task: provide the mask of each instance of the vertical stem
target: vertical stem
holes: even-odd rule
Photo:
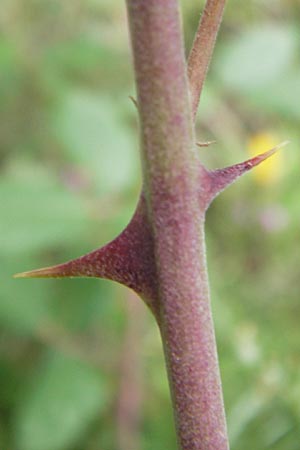
[[[192,283],[190,289],[185,292],[185,296],[177,297],[174,293],[171,301],[165,301],[163,305],[163,320],[161,331],[169,373],[170,382],[175,414],[176,427],[181,448],[185,450],[224,450],[228,449],[227,435],[220,378],[213,325],[209,301],[208,282],[205,266],[204,248],[201,257],[202,270],[199,277],[197,287]]]
[[[205,256],[204,231],[204,211],[199,210],[198,194],[200,182],[205,193],[205,171],[199,164],[195,153],[193,124],[177,0],[127,0],[135,69],[141,125],[142,155],[146,201],[154,235],[155,259],[159,290],[159,324],[163,342],[174,409],[178,439],[182,450],[224,450],[228,448],[215,340],[210,308]]]

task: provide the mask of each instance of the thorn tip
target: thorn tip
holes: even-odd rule
[[[13,275],[13,278],[48,278],[63,277],[63,274],[61,275],[53,270],[56,266],[52,266],[54,267],[48,267],[19,273]]]

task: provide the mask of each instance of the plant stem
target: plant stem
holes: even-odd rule
[[[202,89],[213,51],[217,35],[222,18],[226,0],[207,0],[195,37],[188,61],[188,74],[192,99],[192,107],[193,115],[195,118],[199,102]]]
[[[190,101],[177,0],[127,0],[135,69],[141,127],[142,155],[144,186],[149,218],[153,230],[155,258],[159,296],[159,311],[158,320],[163,342],[173,403],[178,439],[182,450],[224,450],[228,449],[224,412],[213,325],[211,316],[205,254],[204,231],[204,212],[199,207],[199,180],[204,193],[208,188],[205,184],[205,169],[200,166],[196,156],[192,112]]]

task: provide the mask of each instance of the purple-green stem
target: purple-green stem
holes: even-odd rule
[[[182,36],[177,0],[127,0],[138,97],[137,103],[141,126],[141,155],[143,170],[144,186],[133,218],[120,235],[103,247],[74,260],[55,266],[15,275],[18,277],[100,277],[117,281],[131,288],[142,297],[153,313],[160,328],[169,378],[179,446],[183,450],[228,450],[228,443],[215,339],[210,304],[205,252],[204,229],[205,211],[215,196],[239,177],[272,155],[280,146],[244,162],[226,168],[210,171],[199,163],[195,150],[194,120],[202,88],[222,16],[225,0],[207,0],[187,66],[184,59]]]
[[[128,12],[131,34],[141,127],[141,141],[145,191],[149,221],[153,229],[155,262],[157,273],[159,310],[158,319],[164,349],[174,411],[178,440],[183,450],[224,450],[228,448],[226,427],[214,331],[211,314],[205,255],[204,228],[205,210],[200,210],[198,199],[199,183],[204,187],[206,171],[200,167],[197,160],[193,122],[178,6],[177,0],[127,0]]]

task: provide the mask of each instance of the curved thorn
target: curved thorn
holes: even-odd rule
[[[54,278],[77,277],[90,277],[103,278],[118,282],[132,289],[143,298],[154,314],[156,314],[158,309],[157,302],[157,286],[156,267],[154,257],[154,250],[152,232],[147,216],[145,198],[141,195],[136,211],[132,219],[123,232],[112,241],[100,248],[85,255],[62,264],[21,273],[14,275],[14,278]]]

